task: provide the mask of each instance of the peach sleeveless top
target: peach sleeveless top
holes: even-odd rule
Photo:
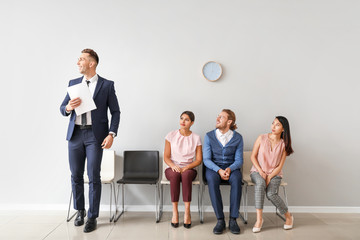
[[[258,153],[257,159],[259,164],[263,171],[267,174],[271,174],[274,169],[280,164],[281,158],[285,149],[285,144],[282,138],[277,145],[276,144],[272,150],[271,147],[271,143],[268,137],[268,134],[265,134],[261,136],[261,140],[260,147]],[[258,170],[254,167],[256,166],[252,166],[250,172],[258,172]],[[280,171],[278,175],[276,175],[282,177],[282,171]]]

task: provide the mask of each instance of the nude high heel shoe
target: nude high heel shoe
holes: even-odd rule
[[[284,224],[284,228],[285,230],[289,230],[293,228],[294,221],[294,217],[292,216],[291,215],[292,220],[292,224],[290,225],[288,225]]]
[[[254,232],[252,233],[256,233],[260,232],[263,225],[264,219],[262,219],[260,226],[261,227],[253,227],[252,231]]]

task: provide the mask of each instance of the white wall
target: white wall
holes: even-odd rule
[[[81,50],[88,47],[95,49],[100,57],[99,74],[116,82],[116,89],[122,113],[119,134],[113,147],[118,156],[118,178],[120,174],[122,152],[127,149],[158,149],[162,154],[165,134],[178,127],[178,116],[184,110],[191,110],[197,115],[193,131],[201,135],[214,128],[215,118],[222,108],[232,108],[237,115],[238,131],[244,136],[245,150],[250,150],[257,136],[268,131],[275,115],[285,115],[290,121],[295,154],[288,158],[284,168],[284,175],[289,184],[288,190],[289,202],[291,206],[337,206],[360,207],[359,181],[359,109],[360,3],[356,1],[315,0],[295,1],[184,0],[180,1],[157,0],[149,1],[48,1],[42,0],[20,1],[2,1],[0,9],[1,35],[0,51],[2,116],[0,120],[1,132],[1,147],[0,202],[1,206],[26,204],[54,205],[67,203],[70,189],[70,177],[65,136],[68,120],[60,115],[59,107],[65,95],[68,80],[78,77],[76,62]],[[128,204],[149,205],[154,202],[151,187],[134,186],[128,189]],[[224,74],[220,81],[214,83],[206,81],[201,74],[203,63],[213,59],[223,65]],[[104,196],[103,203],[109,203]]]

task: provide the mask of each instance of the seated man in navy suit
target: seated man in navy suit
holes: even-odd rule
[[[213,230],[214,234],[221,234],[225,228],[225,224],[222,199],[220,189],[220,185],[221,181],[226,181],[231,185],[230,196],[230,210],[229,229],[234,234],[240,234],[240,229],[236,221],[239,216],[239,211],[241,196],[242,178],[241,169],[243,162],[243,140],[241,135],[235,131],[234,131],[237,127],[235,123],[236,119],[234,112],[228,109],[223,109],[221,113],[218,116],[216,122],[216,129],[207,133],[204,139],[203,152],[203,162],[206,167],[205,174],[208,185],[211,202],[217,218],[217,223]]]
[[[80,84],[86,84],[89,88],[97,108],[81,115],[77,117],[74,110],[82,103],[80,98],[70,99],[68,93],[60,107],[60,111],[62,115],[70,117],[67,135],[73,197],[74,199],[74,207],[78,212],[74,224],[78,226],[84,225],[84,219],[86,215],[84,195],[84,179],[83,179],[85,163],[85,159],[87,159],[87,169],[89,180],[89,200],[88,219],[84,228],[84,232],[90,232],[96,229],[97,225],[96,219],[99,215],[99,211],[101,194],[101,182],[100,171],[103,149],[107,149],[112,146],[113,140],[117,133],[120,119],[120,111],[114,87],[114,82],[105,79],[96,74],[96,70],[99,60],[97,53],[91,49],[84,49],[79,58],[77,63],[80,73],[84,76],[69,81],[69,86]],[[108,109],[110,110],[111,116],[110,126],[109,128]]]

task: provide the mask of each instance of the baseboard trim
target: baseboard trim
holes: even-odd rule
[[[290,212],[299,213],[360,213],[360,207],[333,206],[293,206],[289,207]],[[67,211],[69,205],[59,204],[0,204],[0,211]],[[155,205],[125,205],[125,211],[134,212],[151,212],[155,211]],[[276,207],[270,206],[264,206],[264,212],[274,212]],[[172,212],[172,206],[170,205],[163,205],[163,212]],[[100,208],[101,211],[109,211],[110,205],[101,205]],[[204,207],[204,212],[213,212],[212,206],[208,205]],[[198,210],[197,204],[193,203],[191,207],[191,212],[197,212]],[[255,206],[248,206],[248,212],[255,212]],[[179,205],[179,211],[184,211],[184,205]],[[229,206],[224,206],[225,212],[228,212]],[[242,205],[240,211],[244,211]]]

